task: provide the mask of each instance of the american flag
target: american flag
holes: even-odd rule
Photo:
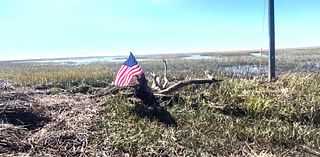
[[[134,77],[135,76],[139,76],[144,73],[143,72],[141,67],[136,60],[133,54],[130,51],[130,55],[128,58],[122,65],[118,71],[116,77],[115,82],[115,86],[124,87],[129,85],[132,81]]]

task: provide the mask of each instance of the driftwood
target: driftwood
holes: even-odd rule
[[[185,80],[177,82],[170,86],[168,86],[169,82],[167,75],[167,63],[163,58],[164,72],[162,79],[158,76],[152,72],[153,82],[151,89],[148,85],[148,81],[144,74],[137,78],[139,83],[134,86],[134,90],[135,96],[141,100],[147,107],[143,107],[145,105],[137,104],[134,110],[139,115],[151,119],[155,119],[168,125],[176,126],[176,121],[166,109],[159,104],[157,97],[165,98],[171,100],[175,95],[168,95],[184,87],[192,84],[196,84],[217,83],[221,81],[212,78],[210,79],[203,79]],[[112,89],[111,91],[116,91],[118,90]]]
[[[167,77],[167,63],[163,58],[164,73],[162,78],[154,73],[151,73],[152,79],[152,83],[151,88],[148,84],[148,80],[144,74],[136,78],[138,83],[132,86],[126,87],[118,87],[114,86],[110,88],[106,89],[98,90],[94,97],[100,97],[111,94],[115,94],[121,91],[129,91],[126,94],[129,98],[133,96],[141,100],[142,104],[140,103],[135,103],[134,112],[140,116],[148,118],[152,120],[156,120],[171,126],[176,126],[176,122],[169,112],[162,106],[160,106],[159,100],[168,100],[168,104],[172,104],[170,103],[178,97],[173,93],[186,86],[196,84],[208,84],[217,83],[221,80],[216,80],[212,77],[209,79],[200,79],[184,80],[174,83],[170,83]]]
[[[167,97],[172,93],[186,86],[194,84],[207,84],[218,83],[222,81],[214,79],[212,75],[207,74],[209,72],[205,71],[207,75],[209,79],[200,79],[184,80],[174,83],[170,86],[167,85],[169,85],[169,81],[167,77],[167,64],[165,60],[163,59],[164,70],[163,79],[159,76],[152,72],[151,75],[153,78],[151,87],[148,86],[148,81],[143,73],[140,77],[136,77],[138,81],[139,84],[135,85],[136,86],[124,87],[112,87],[106,90],[102,91],[98,94],[97,93],[98,97],[109,94],[114,94],[118,92],[120,90],[134,88],[135,90],[135,96],[139,98],[145,102],[146,103],[152,105],[154,100],[155,95],[156,96],[163,96]]]
[[[211,79],[213,80],[205,79],[198,79],[194,80],[188,80],[180,81],[169,87],[163,90],[157,92],[157,94],[169,94],[185,86],[192,84],[198,84],[215,83],[220,82],[219,80],[215,80]]]
[[[140,98],[144,103],[149,105],[150,106],[158,106],[155,104],[158,104],[154,95],[151,88],[148,86],[148,82],[143,73],[138,79],[139,85],[138,84],[135,88],[135,91],[136,97]]]
[[[154,94],[158,95],[163,94],[169,94],[185,86],[192,84],[200,84],[213,83],[217,83],[221,81],[219,80],[215,80],[212,75],[208,74],[210,73],[209,71],[205,71],[205,73],[208,77],[208,79],[200,79],[186,80],[180,81],[168,87],[169,81],[167,77],[167,63],[165,59],[163,59],[164,71],[163,77],[161,80],[160,76],[159,76],[154,73],[153,73],[150,75],[154,78],[152,80],[153,82],[151,86],[151,90],[152,88],[154,92]]]
[[[155,96],[164,97],[170,97],[169,93],[170,94],[171,94],[179,89],[192,84],[203,84],[210,83],[210,84],[219,82],[222,80],[216,80],[212,78],[214,77],[209,77],[209,79],[202,79],[184,80],[180,81],[169,86],[169,81],[167,77],[167,63],[163,58],[164,72],[162,80],[157,74],[153,73],[152,74],[153,79],[152,80],[153,82],[150,88],[148,85],[148,81],[145,76],[144,73],[142,76],[138,77],[138,81],[139,83],[135,88],[135,92],[137,97],[141,99],[144,103],[149,105],[152,106],[156,106],[154,105],[159,103],[156,101]]]
[[[222,81],[214,79],[212,75],[209,75],[207,71],[205,71],[205,73],[208,77],[208,79],[200,79],[184,80],[174,83],[169,86],[169,81],[167,77],[167,64],[165,60],[163,59],[164,70],[163,79],[159,76],[152,72],[151,75],[153,78],[151,87],[148,86],[148,81],[143,73],[140,77],[136,77],[138,81],[139,84],[129,87],[112,87],[98,94],[100,96],[99,97],[104,95],[117,93],[120,89],[129,89],[133,87],[135,88],[135,91],[136,97],[141,98],[145,103],[149,104],[153,104],[153,97],[156,96],[163,96],[167,97],[172,93],[186,86],[194,84],[207,84],[218,83]]]
[[[221,80],[217,80],[213,78],[213,75],[210,75],[208,71],[205,71],[205,73],[208,77],[208,79],[201,79],[183,80],[175,83],[170,83],[168,79],[167,76],[167,63],[163,58],[164,71],[163,78],[162,78],[158,75],[152,72],[151,74],[152,78],[152,84],[150,88],[148,85],[148,81],[145,76],[144,74],[137,78],[139,84],[129,87],[112,87],[106,90],[102,91],[101,90],[99,94],[97,94],[99,98],[100,97],[104,95],[113,94],[117,93],[120,90],[127,90],[131,88],[135,88],[135,96],[139,98],[144,102],[150,105],[152,105],[154,100],[155,100],[155,96],[165,97],[169,97],[172,93],[186,86],[194,84],[208,84],[217,83],[221,82]],[[168,86],[170,84],[169,83],[172,85]]]
[[[221,81],[222,80],[215,80],[212,75],[209,74],[209,71],[205,71],[205,73],[208,77],[208,79],[199,79],[187,80],[183,80],[173,84],[172,85],[168,87],[169,81],[167,77],[167,63],[163,58],[164,72],[163,77],[162,79],[154,73],[152,74],[153,78],[153,83],[151,87],[155,92],[153,92],[157,95],[161,95],[162,94],[166,95],[176,91],[179,89],[191,84],[200,84],[213,83],[217,83]]]
[[[175,120],[172,116],[164,107],[160,106],[160,104],[156,98],[152,90],[148,85],[148,82],[143,73],[138,79],[139,84],[135,87],[135,96],[142,100],[142,102],[148,106],[150,107],[145,107],[144,105],[138,104],[135,106],[134,110],[139,116],[148,118],[152,120],[158,120],[158,121],[166,124],[172,126],[177,126],[177,124]]]
[[[164,69],[164,73],[163,82],[164,80],[162,88],[165,89],[167,87],[169,80],[168,82],[167,75],[167,65],[165,60],[163,58]]]
[[[163,58],[164,72],[163,77],[161,80],[160,76],[159,76],[152,72],[151,75],[153,78],[152,80],[153,82],[151,86],[152,89],[157,90],[162,90],[166,88],[167,88],[167,86],[169,82],[169,80],[167,78],[167,64],[165,60]]]
[[[202,79],[186,80],[180,81],[164,89],[160,90],[159,88],[150,87],[144,82],[148,82],[144,75],[142,78],[138,78],[139,82],[139,84],[135,86],[127,87],[117,87],[115,86],[105,90],[99,92],[101,93],[97,94],[97,97],[101,97],[105,95],[112,94],[114,94],[120,91],[121,90],[127,90],[133,87],[137,89],[144,89],[143,92],[152,93],[157,96],[170,96],[167,94],[170,94],[186,86],[193,84],[205,84],[209,83],[209,84],[213,83],[217,83],[221,82],[221,80],[209,79]],[[140,81],[143,80],[145,81]],[[142,83],[143,85],[140,84]]]

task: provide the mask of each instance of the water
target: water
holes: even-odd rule
[[[110,57],[99,57],[83,58],[79,58],[61,59],[54,59],[42,60],[24,61],[19,61],[13,63],[50,63],[69,64],[86,64],[104,62],[124,62],[126,59],[126,57],[114,57],[108,56]],[[178,58],[179,59],[196,60],[205,59],[209,59],[213,58],[209,56],[193,55],[190,55],[190,56]],[[144,61],[153,60],[152,58],[137,58],[137,61]]]
[[[260,57],[267,58],[268,56],[264,54],[253,52],[255,53],[250,53],[250,55],[256,57]]]
[[[14,63],[53,63],[70,64],[87,64],[91,63],[108,62],[124,62],[126,59],[122,57],[94,57],[90,58],[77,58],[63,59],[45,60],[27,61],[19,61]]]
[[[195,60],[207,59],[211,59],[213,58],[209,56],[195,55],[191,55],[186,57],[181,57],[180,59]]]

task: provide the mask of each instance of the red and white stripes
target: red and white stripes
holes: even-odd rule
[[[118,71],[116,76],[115,85],[118,86],[122,87],[127,86],[131,83],[135,75],[136,76],[140,76],[143,72],[141,66],[138,64],[131,67],[130,67],[126,65],[122,65]]]

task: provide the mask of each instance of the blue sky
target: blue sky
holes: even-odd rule
[[[266,0],[0,0],[0,60],[57,57],[123,55],[131,51],[137,54],[176,53],[187,52],[220,51],[230,50],[267,48],[268,39],[267,18]],[[320,46],[320,0],[275,0],[276,10],[276,48],[282,48],[316,46]]]

